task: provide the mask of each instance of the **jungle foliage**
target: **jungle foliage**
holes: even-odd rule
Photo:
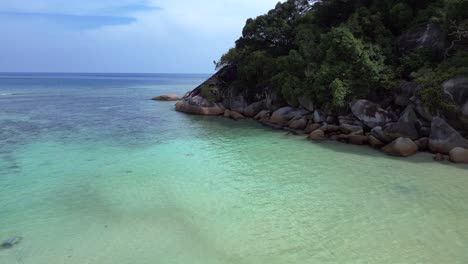
[[[339,108],[345,106],[353,99],[392,90],[403,80],[415,81],[423,85],[422,98],[427,105],[435,108],[439,107],[442,82],[459,74],[466,74],[468,59],[466,48],[468,25],[467,20],[468,0],[327,0],[317,1],[297,0],[290,0],[279,4],[266,14],[247,21],[240,38],[236,42],[236,46],[223,55],[216,67],[235,66],[239,75],[233,84],[247,90],[261,89],[268,86],[273,87],[290,102],[297,102],[297,98],[304,95],[314,100],[316,104],[332,108]],[[447,37],[447,47],[443,55],[438,54],[423,48],[403,55],[398,48],[398,37],[403,33],[413,28],[435,22],[441,26]]]

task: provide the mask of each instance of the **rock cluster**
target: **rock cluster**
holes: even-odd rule
[[[318,108],[314,103],[304,97],[299,98],[294,107],[279,98],[271,91],[267,90],[252,97],[245,97],[241,92],[237,93],[230,87],[223,86],[223,82],[216,73],[212,78],[188,94],[176,104],[176,110],[190,114],[222,116],[236,120],[252,118],[265,125],[275,129],[284,129],[295,134],[308,135],[309,140],[318,141],[328,139],[356,145],[368,145],[390,155],[405,157],[411,156],[420,151],[430,151],[438,157],[449,155],[451,161],[459,163],[467,163],[468,142],[463,131],[468,115],[468,78],[455,78],[444,83],[444,94],[446,102],[456,106],[459,113],[454,116],[441,113],[434,115],[423,105],[417,96],[420,86],[410,82],[403,83],[398,91],[391,97],[382,102],[378,103],[363,99],[353,101],[349,106],[349,111],[337,113]],[[208,86],[218,94],[207,97],[200,90]],[[217,98],[215,101],[209,99]]]

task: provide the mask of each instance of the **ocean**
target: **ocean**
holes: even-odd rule
[[[174,102],[156,102],[148,99],[158,95],[172,93],[182,96],[206,79],[209,75],[154,74],[0,74],[0,241],[16,241],[14,245],[0,247],[0,264],[85,264],[246,264],[250,263],[347,264],[377,263],[382,264],[468,264],[468,166],[433,162],[430,154],[420,154],[407,159],[390,157],[370,148],[330,142],[312,143],[301,137],[269,129],[249,120],[236,122],[222,118],[185,115],[174,111]]]

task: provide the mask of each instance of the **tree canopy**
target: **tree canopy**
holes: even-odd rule
[[[248,19],[241,36],[235,43],[235,47],[228,51],[217,63],[217,67],[232,66],[237,69],[238,76],[234,84],[247,92],[263,87],[271,86],[290,103],[295,104],[300,96],[307,96],[319,105],[332,108],[341,108],[353,99],[392,90],[398,86],[399,80],[419,81],[428,94],[438,92],[442,78],[432,78],[436,83],[427,84],[429,74],[450,78],[457,74],[464,74],[468,63],[468,53],[466,49],[468,40],[468,26],[467,19],[468,1],[464,0],[326,0],[319,1],[297,0],[289,0],[279,4],[266,14],[253,19]],[[448,44],[443,56],[423,48],[406,53],[400,51],[397,44],[399,36],[405,32],[432,23],[440,25],[447,38]],[[442,67],[455,58],[460,66]],[[436,105],[432,99],[428,104]]]

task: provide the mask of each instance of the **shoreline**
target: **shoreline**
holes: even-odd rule
[[[207,116],[220,116],[234,120],[251,119],[269,128],[277,130],[283,130],[295,135],[307,136],[308,141],[324,141],[328,140],[348,144],[362,146],[367,145],[388,155],[399,157],[409,157],[419,153],[428,153],[433,155],[433,160],[437,162],[450,161],[457,164],[468,164],[468,141],[446,122],[442,117],[434,116],[430,122],[424,121],[418,116],[416,107],[409,105],[401,113],[392,115],[377,104],[363,99],[354,101],[350,106],[351,112],[339,115],[323,111],[314,107],[309,102],[310,107],[299,107],[285,106],[272,109],[267,107],[264,101],[248,104],[244,103],[236,108],[236,102],[232,103],[230,108],[226,107],[224,103],[213,103],[198,94],[196,89],[184,96],[175,106],[176,111],[188,114]],[[419,123],[423,123],[419,129],[416,128]]]

